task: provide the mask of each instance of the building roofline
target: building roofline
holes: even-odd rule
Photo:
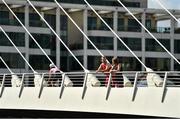
[[[152,14],[167,14],[167,12],[166,11],[162,9],[146,8],[130,8],[129,6],[129,10],[135,12],[142,13],[144,12]],[[92,5],[95,10],[101,10],[110,11],[127,12],[123,7],[119,7],[115,6],[116,7],[110,6],[104,6],[96,5]],[[63,7],[63,8],[67,8],[68,10],[68,8],[79,9],[89,9],[90,11],[90,8],[86,6],[88,5],[77,4],[77,5],[66,3],[61,3]],[[33,5],[39,7],[57,7],[56,3],[50,2],[48,2],[32,1]],[[27,1],[21,0],[6,0],[6,3],[9,4],[23,5],[27,5],[28,4]],[[180,10],[174,9],[170,9],[168,10],[174,14],[174,15],[178,15],[180,14]],[[3,4],[2,0],[0,0],[0,4]]]

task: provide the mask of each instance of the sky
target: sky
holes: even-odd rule
[[[180,9],[180,0],[158,0],[161,1],[161,4],[162,2],[165,7],[166,5],[166,8],[171,9]],[[148,7],[151,8],[160,8],[159,4],[154,0],[148,0]]]
[[[161,1],[162,4],[168,9],[176,9],[180,10],[180,0],[158,0]],[[164,9],[155,1],[157,0],[148,0],[148,8],[153,8]],[[159,21],[158,26],[163,27],[161,26],[166,27],[170,27],[170,22],[168,21],[162,21],[164,22],[160,22]],[[180,26],[179,24],[178,26]]]

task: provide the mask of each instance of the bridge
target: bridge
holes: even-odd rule
[[[107,74],[91,72],[92,73],[77,72],[73,72],[61,73],[53,79],[55,85],[51,87],[48,83],[49,74],[45,73],[31,74],[32,73],[14,74],[1,74],[0,101],[0,109],[19,109],[38,110],[61,111],[91,112],[102,113],[120,114],[141,115],[163,117],[180,117],[180,112],[178,111],[180,106],[179,100],[180,98],[179,88],[180,84],[179,78],[180,78],[179,72],[144,72],[119,72],[114,75],[109,74],[109,81],[107,85],[105,83],[105,78]],[[112,86],[112,81],[116,82],[117,86]]]

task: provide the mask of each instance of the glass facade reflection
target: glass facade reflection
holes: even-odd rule
[[[18,33],[10,32],[6,32],[7,34],[10,38],[15,44],[17,46],[19,46],[24,47],[25,45],[25,34],[23,33]],[[0,32],[0,46],[13,46],[11,43],[6,37],[3,32]]]
[[[121,6],[117,1],[105,0],[100,0],[96,1],[92,0],[87,0],[91,4],[96,5],[97,11],[110,27],[115,30],[122,39],[129,47],[133,51],[137,54],[140,59],[146,60],[147,65],[156,70],[164,70],[173,69],[172,62],[170,64],[170,56],[164,56],[165,52],[163,48],[153,39],[148,36],[141,31],[141,26],[126,12],[120,9],[114,10],[112,6]],[[94,14],[92,10],[87,9],[87,15],[84,11],[84,7],[82,10],[82,4],[86,5],[83,0],[57,0],[61,3],[71,3],[66,5],[66,10],[69,14],[78,24],[83,31],[88,35],[90,39],[102,53],[107,55],[108,59],[111,61],[113,55],[119,55],[122,66],[122,70],[126,71],[141,70],[142,66],[138,62],[130,53],[124,51],[128,51],[122,43],[118,39],[116,44],[116,39],[115,37],[101,20]],[[60,68],[64,71],[70,71],[83,70],[79,65],[69,53],[62,43],[57,47],[57,38],[49,29],[39,16],[33,9],[30,5],[29,7],[29,11],[27,6],[23,5],[23,6],[13,8],[13,10],[18,17],[22,22],[29,21],[29,28],[34,37],[43,49],[47,50],[50,56],[54,62],[59,61],[60,63]],[[36,6],[37,8],[47,21],[54,30],[60,27],[60,33],[59,35],[64,42],[70,50],[72,50],[82,63],[87,64],[88,69],[93,70],[97,69],[100,62],[100,57],[98,53],[92,54],[91,50],[95,50],[93,46],[87,40],[87,45],[84,41],[86,40],[80,32],[74,31],[77,30],[71,22],[64,13],[60,10],[60,21],[56,21],[56,17],[57,11],[55,7],[47,7],[46,4],[47,3]],[[38,48],[38,47],[31,38],[26,36],[26,33],[14,17],[8,10],[5,5],[1,5],[0,16],[0,25],[3,25],[7,33],[16,45],[22,49],[24,49],[27,57],[35,69],[40,70],[47,70],[49,62],[40,52],[36,52]],[[170,51],[170,43],[171,43],[169,34],[172,30],[168,27],[157,27],[158,22],[156,18],[158,11],[153,12],[147,10],[145,19],[141,16],[144,15],[140,12],[136,15],[139,21],[145,21],[145,25],[151,32],[156,33],[158,40]],[[1,31],[0,34],[0,53],[7,57],[9,64],[10,65],[14,63],[13,59],[10,57],[14,57],[14,53],[13,47],[11,44]],[[134,1],[125,0],[121,1],[126,5],[124,6],[133,7],[142,7],[137,10],[143,10],[144,5],[148,9],[144,0],[140,0]],[[175,34],[174,48],[174,52],[178,58],[180,51],[179,44],[180,46],[180,41]],[[42,1],[46,2],[51,6],[52,0],[33,0],[36,1]],[[10,67],[20,67],[24,68],[24,65],[19,66],[16,62],[15,66]],[[26,18],[25,13],[26,9],[30,16]],[[179,70],[179,69],[176,63],[174,65],[175,70]],[[108,6],[106,7],[112,8],[109,11],[102,8]],[[155,54],[162,56],[164,58],[157,58]],[[175,28],[175,33],[176,33],[179,28]],[[87,52],[87,55],[83,56],[84,52]],[[137,13],[136,8],[134,12],[132,13]],[[102,7],[97,5],[104,5]],[[56,23],[60,24],[59,27]],[[143,51],[145,46],[145,52]],[[144,37],[145,39],[145,45],[144,42]],[[111,52],[113,54],[108,54]],[[4,67],[1,63],[0,65]],[[75,4],[75,7],[72,5]],[[9,51],[5,50],[9,49]],[[60,58],[60,60],[56,58]],[[8,52],[10,53],[3,53]]]
[[[50,45],[52,42],[52,35],[42,34],[32,34],[35,39],[40,45],[42,48],[50,49]],[[32,48],[39,48],[33,40],[33,39],[30,38],[29,43],[29,47]]]
[[[75,57],[69,56],[69,66],[68,66],[70,71],[82,71],[83,69],[82,68],[74,58]],[[77,58],[81,63],[82,65],[83,63],[83,56],[77,56]]]
[[[166,58],[146,58],[146,65],[147,67],[151,67],[153,70],[158,71],[166,71],[170,70],[170,59]]]
[[[180,44],[180,40],[175,40],[174,43],[174,53],[180,53],[180,46],[179,48]]]
[[[141,39],[139,38],[122,38],[122,39],[129,48],[134,51],[141,51],[142,47],[141,49]],[[126,50],[127,51],[128,50],[118,39],[118,50]]]
[[[162,52],[166,52],[165,51],[154,39],[146,39],[146,51]],[[158,39],[166,48],[166,49],[170,51],[170,40],[168,39]]]
[[[89,37],[90,39],[95,45],[98,49],[109,50],[113,50],[113,37],[91,37],[93,36]],[[94,49],[94,48],[90,43],[89,41],[88,43],[88,49]]]
[[[49,65],[50,63],[46,56],[42,55],[30,55],[29,60],[29,62],[35,70],[48,70],[49,69]],[[52,61],[55,61],[55,57],[48,56],[50,57]]]
[[[175,60],[174,62],[174,70],[176,71],[180,71],[180,66]],[[180,59],[177,60],[180,61]]]
[[[125,30],[124,19],[122,18],[118,18],[118,31],[124,31]]]
[[[13,68],[24,69],[25,67],[25,62],[22,58],[18,53],[0,53],[0,55],[4,60],[9,67],[13,69]],[[7,68],[1,63],[0,62],[0,67],[5,68]]]
[[[111,6],[121,6],[117,1],[103,0],[96,0],[98,1],[91,0],[87,0],[90,4],[94,5],[98,5]],[[57,0],[58,2],[67,3],[80,4],[84,4],[86,3],[82,0]],[[121,1],[123,2],[125,6],[132,7],[140,7],[140,2],[133,2]],[[52,2],[54,1],[51,0],[35,0],[37,1]]]
[[[141,27],[139,23],[134,19],[128,19],[128,31],[139,32],[141,32]],[[139,21],[141,22],[140,18]]]
[[[141,65],[136,58],[132,57],[120,57],[119,60],[120,58],[120,62],[122,66],[122,70],[125,71],[141,71]],[[140,60],[142,59],[140,58],[139,58]]]
[[[97,17],[88,17],[88,30],[97,30]]]

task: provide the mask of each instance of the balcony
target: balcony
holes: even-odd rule
[[[150,30],[148,31],[155,33],[170,33],[171,28],[169,27],[152,27],[147,29]]]

